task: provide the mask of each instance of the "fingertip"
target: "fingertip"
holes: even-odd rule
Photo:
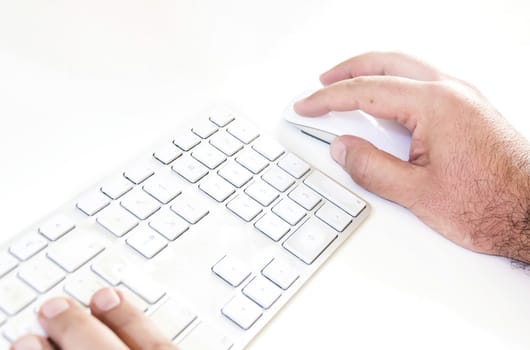
[[[321,102],[317,101],[319,93],[323,90],[320,90],[294,103],[293,108],[296,113],[303,116],[309,117],[313,117],[320,116],[328,112],[329,112]]]
[[[11,345],[10,349],[13,350],[51,350],[52,348],[48,341],[42,337],[37,336],[33,335],[27,335],[18,339]]]
[[[109,311],[119,306],[123,299],[123,294],[113,288],[103,288],[96,292],[93,296],[90,303],[91,310],[96,313],[100,313]]]

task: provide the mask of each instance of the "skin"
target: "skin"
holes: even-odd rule
[[[405,126],[413,136],[408,163],[378,149],[363,139],[346,135],[338,137],[331,145],[331,155],[351,176],[354,181],[382,197],[395,202],[409,209],[428,225],[455,243],[474,251],[504,256],[530,263],[530,145],[526,139],[516,132],[473,86],[449,76],[418,60],[402,54],[373,52],[354,57],[336,66],[321,76],[324,88],[294,105],[299,114],[315,117],[333,111],[361,109],[377,117],[395,120]],[[38,318],[50,339],[31,335],[18,339],[10,348],[18,350],[53,350],[52,342],[64,350],[87,350],[92,349],[111,350],[167,350],[176,348],[141,311],[134,308],[119,290],[104,288],[92,297],[89,314],[74,301],[67,298],[55,298],[48,301],[39,310]]]

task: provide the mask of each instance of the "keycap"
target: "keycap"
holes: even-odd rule
[[[124,172],[124,176],[128,179],[135,184],[140,184],[153,175],[154,171],[153,166],[146,162],[144,163],[140,162],[131,166]]]
[[[126,178],[122,175],[113,178],[109,180],[101,187],[101,191],[111,199],[117,199],[129,191],[133,188],[133,184]]]
[[[248,144],[258,137],[259,135],[258,131],[252,126],[248,123],[241,120],[236,120],[230,124],[227,128],[227,132],[242,142]]]
[[[283,247],[308,265],[313,263],[316,259],[337,237],[337,233],[330,227],[317,218],[312,217],[297,230],[283,243]]]
[[[95,233],[87,229],[77,229],[76,235],[70,235],[59,241],[49,248],[46,255],[66,271],[69,272],[73,272],[88,262],[105,249],[104,245],[98,242],[95,237]]]
[[[75,206],[88,216],[92,216],[111,203],[110,202],[109,198],[100,191],[94,191],[87,194],[80,198]]]
[[[201,322],[178,343],[178,350],[228,350],[232,348],[233,342],[228,337],[224,335],[207,323]]]
[[[276,141],[270,138],[266,137],[260,137],[251,147],[270,161],[274,161],[280,157],[284,152],[284,148]]]
[[[75,228],[75,222],[66,216],[62,214],[55,216],[44,223],[39,227],[39,232],[47,238],[52,241],[54,241],[58,239]]]
[[[188,222],[187,222],[179,216],[173,212],[164,208],[167,210],[163,210],[153,216],[150,221],[149,224],[150,227],[162,235],[167,239],[173,241],[181,235],[188,230],[189,226]]]
[[[255,223],[255,227],[260,231],[265,234],[273,240],[278,241],[285,236],[286,233],[290,231],[290,226],[276,215],[272,213],[267,213]]]
[[[223,202],[231,195],[235,192],[233,186],[229,183],[216,174],[212,173],[207,176],[199,185],[200,189],[214,199],[219,202]]]
[[[16,314],[26,307],[36,299],[36,295],[32,288],[14,276],[9,276],[1,280],[0,281],[0,309],[10,316]]]
[[[136,228],[127,236],[126,243],[137,251],[145,257],[149,259],[153,258],[157,254],[164,249],[167,245],[167,241],[155,231],[149,227],[144,226],[140,226]]]
[[[284,290],[286,290],[298,279],[299,275],[293,267],[285,261],[277,258],[274,258],[271,262],[264,267],[262,271],[262,275],[271,281]]]
[[[132,291],[143,299],[150,304],[154,304],[160,300],[166,293],[161,285],[155,281],[151,278],[145,273],[136,268],[128,268],[124,271],[122,279],[122,283],[126,286]]]
[[[16,267],[18,266],[18,260],[11,255],[10,255],[5,252],[0,252],[0,277],[2,277],[11,271]]]
[[[316,216],[339,232],[343,232],[346,227],[352,222],[352,217],[336,206],[328,202],[319,208],[315,214]]]
[[[232,299],[223,307],[221,311],[224,315],[235,323],[244,330],[248,330],[263,314],[261,307],[246,297],[242,295],[237,295]]]
[[[236,161],[250,171],[255,174],[259,173],[269,165],[269,162],[262,156],[253,150],[251,149],[246,149],[237,154]]]
[[[288,153],[282,158],[278,161],[278,166],[287,172],[294,177],[298,179],[300,178],[310,170],[310,166],[305,162],[298,157],[291,153]]]
[[[208,173],[208,169],[203,165],[196,160],[192,158],[186,154],[181,157],[174,162],[171,169],[188,181],[192,183],[196,183],[198,181]]]
[[[162,304],[154,311],[149,316],[156,326],[167,339],[173,340],[198,317],[186,306],[172,298],[168,298],[162,302]]]
[[[203,121],[196,122],[192,129],[191,129],[193,133],[197,135],[203,139],[205,139],[209,137],[219,130],[218,129],[216,125],[208,120],[201,120]]]
[[[208,168],[213,170],[226,160],[226,156],[221,152],[214,147],[207,143],[202,143],[193,150],[191,154],[192,157],[197,160]]]
[[[71,276],[67,279],[64,285],[64,291],[75,299],[80,303],[86,307],[90,306],[90,301],[94,293],[103,288],[107,287],[107,284],[92,271],[90,270],[86,270]]]
[[[257,180],[246,188],[245,191],[248,195],[261,204],[261,205],[266,206],[270,205],[277,197],[278,199],[279,193],[274,188],[261,180]]]
[[[229,255],[226,255],[212,267],[212,271],[233,287],[237,287],[249,276],[251,272],[247,265],[237,258]]]
[[[199,198],[186,195],[181,195],[174,201],[170,208],[174,212],[191,224],[195,224],[207,215],[209,211],[206,204],[201,200]]]
[[[182,155],[182,153],[179,148],[178,148],[173,144],[168,144],[163,146],[158,149],[153,153],[153,157],[165,165],[169,164]]]
[[[285,198],[282,200],[272,208],[272,211],[289,224],[293,226],[297,224],[306,214],[306,211],[300,206],[290,199],[289,198]]]
[[[357,217],[362,210],[366,207],[366,203],[355,195],[317,170],[315,170],[304,179],[304,183],[322,196],[342,209],[352,216]]]
[[[49,290],[65,278],[65,274],[63,270],[44,256],[41,255],[29,261],[21,266],[18,271],[18,277],[39,292],[43,293]]]
[[[98,214],[96,220],[100,225],[113,234],[117,237],[121,237],[138,225],[138,219],[116,203],[106,208]]]
[[[200,138],[194,134],[190,131],[184,131],[175,137],[173,143],[177,146],[182,150],[184,151],[188,151],[200,143]]]
[[[18,258],[18,259],[23,261],[28,259],[42,250],[47,246],[48,242],[44,237],[39,234],[35,233],[29,233],[20,238],[10,245],[9,252]]]
[[[215,124],[220,127],[224,127],[234,120],[235,118],[234,114],[230,111],[225,110],[221,109],[217,109],[209,113],[209,120]]]
[[[285,171],[274,165],[272,165],[262,176],[263,180],[278,190],[278,191],[283,192],[287,190],[290,186],[294,184],[295,180],[287,173]]]
[[[145,220],[154,213],[160,208],[159,202],[145,192],[140,189],[141,188],[137,188],[132,191],[128,193],[121,199],[120,204],[122,207],[126,209],[140,220]]]
[[[111,285],[116,286],[122,281],[122,275],[126,268],[130,263],[118,254],[119,253],[113,252],[115,253],[104,252],[97,257],[91,266],[91,270],[93,271]]]
[[[227,203],[227,208],[230,210],[242,219],[248,222],[252,220],[262,211],[262,207],[255,201],[246,195],[242,194],[237,196]]]
[[[45,332],[38,321],[35,313],[31,312],[25,312],[10,320],[3,328],[3,334],[5,338],[12,342],[23,336],[30,334],[46,337],[46,333]],[[0,347],[0,349],[9,349],[9,347]]]
[[[228,161],[226,165],[219,169],[218,174],[234,186],[239,188],[246,184],[246,183],[252,179],[252,173],[250,172],[242,166],[232,161]]]
[[[145,183],[142,188],[146,192],[163,204],[167,204],[181,193],[181,188],[177,180],[177,176],[173,174],[160,173],[154,176]]]
[[[302,183],[300,184],[293,190],[288,194],[289,199],[290,198],[307,210],[310,211],[321,201],[321,197],[314,191]]]
[[[237,139],[225,131],[221,131],[211,137],[209,143],[222,152],[228,156],[232,156],[243,148],[242,143]]]
[[[270,308],[282,294],[282,290],[274,284],[267,279],[261,276],[257,276],[249,282],[242,290],[243,294],[244,294],[255,302],[263,308],[266,309]]]

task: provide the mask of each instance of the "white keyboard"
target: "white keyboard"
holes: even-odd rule
[[[181,350],[208,349],[243,349],[323,263],[348,237],[369,214],[368,204],[323,174],[242,119],[225,110],[214,110],[187,128],[179,128],[173,139],[166,140],[117,171],[2,246],[0,256],[0,349],[7,349],[13,340],[30,332],[41,332],[35,320],[35,313],[42,302],[51,296],[68,295],[86,307],[94,291],[106,286],[115,286],[124,290],[140,309],[145,311]]]

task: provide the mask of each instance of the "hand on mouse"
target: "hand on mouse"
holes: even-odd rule
[[[176,349],[144,313],[137,309],[126,299],[121,291],[110,288],[104,288],[93,295],[90,305],[90,313],[86,312],[79,304],[68,298],[58,297],[49,300],[40,307],[38,318],[40,323],[49,336],[51,342],[42,337],[31,335],[24,336],[13,343],[11,349],[16,350],[50,350],[58,348],[64,350],[124,350],[128,349],[135,350],[165,350]]]
[[[530,263],[530,143],[514,129],[474,87],[469,84],[451,77],[424,63],[403,54],[374,52],[351,58],[321,75],[320,79],[325,87],[295,104],[295,112],[307,116],[318,116],[328,112],[360,109],[377,117],[396,120],[411,132],[412,140],[408,163],[378,149],[363,139],[351,136],[339,136],[331,145],[330,154],[350,174],[354,181],[380,196],[400,204],[409,209],[428,225],[455,243],[478,252],[505,256]]]

